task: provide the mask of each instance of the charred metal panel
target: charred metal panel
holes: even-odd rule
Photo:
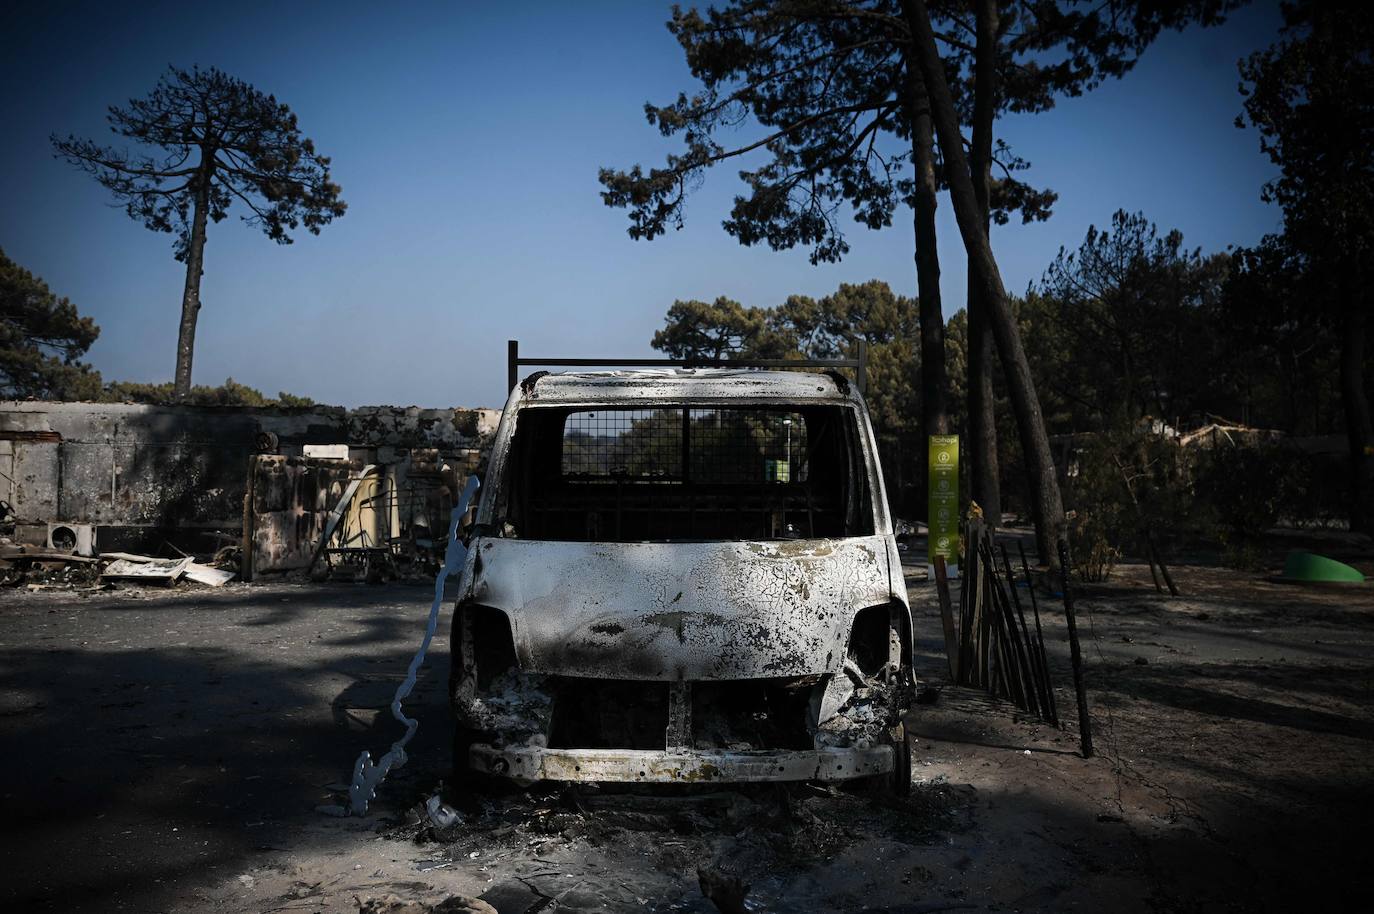
[[[258,455],[250,459],[248,498],[245,513],[247,556],[247,577],[266,572],[300,569],[308,566],[321,537],[328,514],[341,495],[350,475],[357,467],[351,462],[339,460]]]
[[[524,671],[548,674],[650,680],[739,679],[811,675],[840,670],[853,615],[867,606],[887,603],[891,596],[886,545],[881,535],[843,539],[766,542],[654,543],[578,543],[485,538],[476,543],[463,590],[474,602],[504,611],[511,620],[517,655]]]

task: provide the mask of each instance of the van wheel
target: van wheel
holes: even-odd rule
[[[486,773],[475,771],[468,766],[468,759],[470,747],[481,739],[481,733],[456,723],[453,728],[452,751],[452,776],[451,787],[455,800],[464,804],[469,804],[480,796],[493,793],[498,785],[498,779]]]
[[[897,797],[907,797],[911,794],[913,776],[912,759],[912,738],[907,734],[903,723],[899,722],[888,730],[888,740],[894,750],[894,768],[886,777],[885,792]]]

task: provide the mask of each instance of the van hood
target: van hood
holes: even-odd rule
[[[751,542],[660,543],[585,543],[482,538],[475,541],[460,590],[464,599],[505,612],[510,619],[517,657],[523,670],[542,674],[640,680],[720,680],[802,676],[840,670],[853,619],[859,610],[891,599],[888,551],[882,536],[852,538]]]

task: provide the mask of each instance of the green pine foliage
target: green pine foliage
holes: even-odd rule
[[[0,249],[0,398],[89,399],[99,396],[101,375],[81,360],[100,334],[92,318],[81,316],[71,301],[52,292],[45,282],[14,262]]]

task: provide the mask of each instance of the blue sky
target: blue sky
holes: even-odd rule
[[[498,405],[504,400],[505,339],[536,355],[653,356],[647,343],[673,299],[726,295],[751,305],[774,305],[793,293],[824,295],[842,283],[881,278],[906,295],[916,292],[909,216],[876,233],[856,224],[847,233],[853,250],[840,264],[812,267],[803,252],[741,247],[719,227],[739,186],[734,165],[715,169],[689,203],[686,228],[650,243],[629,240],[625,213],[602,205],[596,175],[599,165],[657,164],[671,146],[643,121],[642,106],[695,86],[667,29],[668,4],[651,1],[477,5],[462,3],[89,4],[54,1],[4,13],[7,53],[0,61],[0,248],[96,319],[103,331],[88,358],[110,380],[170,380],[184,268],[172,258],[171,236],[149,232],[112,205],[102,187],[51,155],[49,133],[109,137],[104,108],[146,93],[168,64],[218,66],[289,103],[332,167],[350,208],[344,219],[280,247],[232,216],[209,231],[194,381],[215,384],[230,376],[273,394],[281,389],[339,404]],[[1119,208],[1137,211],[1207,252],[1254,242],[1279,226],[1279,212],[1259,201],[1260,185],[1273,174],[1253,131],[1238,130],[1237,59],[1274,41],[1279,23],[1277,4],[1262,2],[1236,13],[1223,28],[1164,34],[1130,75],[1042,115],[1003,119],[998,130],[1033,167],[1026,180],[1060,192],[1054,216],[1047,224],[994,228],[995,249],[1009,290],[1020,291],[1040,276],[1061,245],[1072,247]],[[964,259],[948,204],[941,199],[942,292],[949,315],[964,299]]]

